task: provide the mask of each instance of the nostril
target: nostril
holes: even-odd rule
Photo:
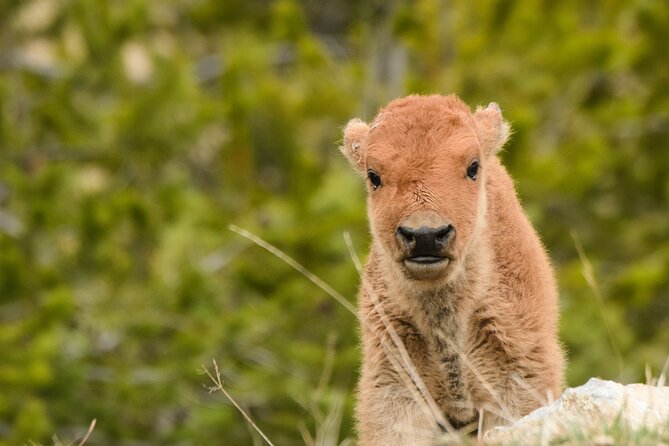
[[[408,228],[401,226],[397,227],[397,232],[402,238],[404,240],[408,243],[410,243],[415,240],[414,239],[414,234],[412,230]]]
[[[446,241],[446,240],[451,234],[454,230],[453,226],[452,225],[448,225],[446,226],[442,226],[436,229],[435,236],[435,240],[442,243]]]

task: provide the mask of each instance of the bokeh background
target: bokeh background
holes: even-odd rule
[[[634,383],[659,374],[669,351],[669,4],[665,0],[587,1],[492,0],[485,2],[421,0],[370,1],[268,0],[39,0],[0,2],[0,444],[72,442],[97,418],[90,445],[257,444],[261,442],[221,392],[208,393],[209,379],[197,371],[216,358],[225,387],[277,445],[310,444],[334,445],[354,436],[353,407],[359,360],[357,320],[334,300],[278,258],[227,229],[233,223],[269,240],[354,302],[358,278],[342,234],[347,231],[362,259],[369,243],[363,185],[337,151],[344,123],[353,116],[370,119],[387,100],[409,93],[456,93],[472,106],[497,101],[516,132],[501,156],[516,180],[520,198],[550,252],[559,277],[562,309],[561,335],[569,356],[568,383],[576,386],[592,375]]]

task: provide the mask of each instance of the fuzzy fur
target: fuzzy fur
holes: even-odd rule
[[[357,406],[358,427],[361,445],[431,444],[440,430],[475,424],[482,409],[485,429],[514,420],[541,406],[547,398],[559,396],[563,385],[563,354],[557,337],[558,297],[552,268],[542,244],[519,204],[512,180],[496,156],[511,131],[496,103],[473,112],[455,96],[411,96],[391,102],[369,126],[358,119],[351,121],[345,129],[343,152],[357,171],[365,175],[370,168],[379,175],[383,184],[376,190],[369,186],[368,211],[373,240],[359,296],[363,358]],[[396,239],[397,226],[404,224],[423,225],[452,224],[457,232],[451,248],[451,260],[437,275],[416,276],[405,268],[404,254]],[[407,378],[398,365],[398,348],[391,333],[395,332],[420,379]],[[421,380],[446,422],[431,414],[416,389],[421,385]],[[475,182],[465,175],[472,159],[480,161],[480,173]]]

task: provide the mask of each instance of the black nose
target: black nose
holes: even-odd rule
[[[413,228],[402,226],[397,227],[397,235],[398,239],[404,247],[409,249],[412,257],[420,257],[424,256],[439,257],[443,256],[443,249],[449,241],[454,235],[456,229],[451,225],[446,225],[435,228],[423,226],[419,228]]]

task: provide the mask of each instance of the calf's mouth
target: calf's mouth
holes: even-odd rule
[[[450,259],[444,256],[427,256],[423,255],[423,256],[408,257],[403,261],[422,265],[429,265],[438,264],[444,262],[448,262]]]
[[[406,272],[409,277],[415,280],[428,281],[444,278],[447,274],[447,270],[452,261],[451,258],[444,256],[415,256],[405,258],[402,262],[404,271]]]

